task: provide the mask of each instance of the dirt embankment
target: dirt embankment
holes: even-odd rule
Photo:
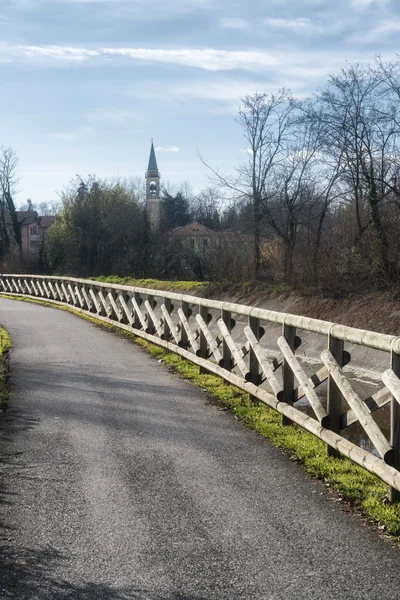
[[[290,313],[338,323],[358,328],[394,335],[400,335],[400,297],[396,294],[389,292],[370,292],[339,298],[333,298],[319,293],[302,295],[293,291],[280,292],[276,290],[262,289],[247,291],[240,291],[236,288],[221,290],[210,287],[206,296],[241,304],[252,305],[271,310]]]
[[[249,291],[234,289],[219,290],[210,288],[205,295],[216,299],[255,306],[271,310],[295,314],[342,324],[362,329],[393,335],[400,335],[400,301],[395,294],[387,292],[373,292],[339,298],[326,297],[322,294],[301,295],[291,291],[278,292],[275,290],[261,289]],[[346,349],[351,353],[351,362],[345,369],[360,382],[375,382],[374,385],[381,385],[381,373],[390,366],[390,357],[384,352],[380,352],[361,346],[346,343]],[[320,353],[326,348],[326,340],[325,336],[299,331],[302,342],[297,354],[302,361],[311,365],[321,363]],[[276,340],[279,335],[279,326],[270,325],[264,341],[270,351],[277,351]]]

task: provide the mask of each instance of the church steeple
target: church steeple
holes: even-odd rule
[[[148,171],[158,171],[157,161],[156,158],[153,141],[152,140],[150,153],[148,167]]]
[[[161,176],[158,167],[154,147],[153,141],[152,139],[151,146],[148,167],[147,171],[145,175],[146,181],[146,204],[149,221],[151,226],[154,231],[159,229],[160,221],[160,180]]]

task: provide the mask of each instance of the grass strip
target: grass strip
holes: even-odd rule
[[[254,430],[280,448],[292,458],[302,464],[307,473],[324,481],[327,486],[336,491],[335,500],[347,502],[383,532],[398,542],[400,541],[400,505],[389,504],[389,487],[377,477],[345,458],[327,457],[325,444],[308,432],[296,425],[282,427],[280,415],[262,403],[250,401],[247,393],[227,383],[220,378],[210,374],[200,374],[197,366],[179,356],[138,337],[117,327],[76,311],[72,307],[56,305],[50,302],[22,297],[17,297],[0,294],[1,297],[43,305],[68,311],[101,327],[115,332],[143,347],[155,358],[162,361],[167,367],[181,375],[203,390],[207,390],[214,399],[229,410],[248,427]]]
[[[185,293],[192,292],[192,293],[205,291],[209,286],[209,282],[189,281],[166,281],[154,279],[135,279],[131,277],[105,276],[100,276],[98,277],[89,277],[90,280],[120,285],[127,285],[158,290],[169,291],[173,291],[179,293]]]
[[[0,326],[0,408],[2,409],[6,407],[8,403],[9,398],[8,383],[8,375],[9,371],[8,364],[8,353],[11,348],[11,340],[7,332],[4,328]]]

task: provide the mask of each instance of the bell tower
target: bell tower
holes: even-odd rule
[[[160,220],[161,216],[160,211],[160,173],[158,170],[157,162],[155,154],[154,145],[152,139],[151,146],[148,167],[147,171],[145,175],[146,181],[146,204],[147,212],[151,228],[154,231],[158,230],[160,226]]]

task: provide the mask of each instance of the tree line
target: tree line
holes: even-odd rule
[[[153,231],[148,221],[142,191],[137,188],[138,183],[118,179],[104,180],[91,176],[86,178],[76,177],[60,196],[60,211],[54,224],[50,227],[45,240],[44,256],[48,269],[52,272],[73,274],[78,276],[103,275],[131,275],[135,277],[158,277],[199,276],[202,266],[194,272],[190,267],[191,261],[185,263],[185,251],[173,242],[176,229],[195,221],[214,231],[225,229],[230,214],[222,209],[222,200],[217,189],[209,188],[195,195],[191,191],[190,186],[186,181],[180,188],[163,190],[161,198],[161,226],[158,232]],[[200,278],[204,278],[205,272],[204,267]]]
[[[399,277],[400,201],[400,62],[384,62],[378,58],[373,66],[351,65],[330,76],[326,85],[311,98],[299,101],[283,88],[275,94],[260,93],[244,98],[237,119],[248,145],[248,160],[238,167],[234,177],[225,177],[211,167],[214,178],[220,185],[236,194],[251,214],[250,225],[253,235],[253,266],[256,277],[273,273],[286,280],[317,284],[326,281],[351,280],[355,277],[382,285],[389,285]],[[273,239],[279,242],[280,252],[272,258],[269,251]]]
[[[46,236],[44,257],[48,270],[84,276],[116,274],[123,275],[247,280],[252,278],[317,286],[351,287],[356,282],[367,285],[390,286],[399,278],[400,244],[400,62],[385,62],[378,57],[373,65],[350,65],[328,78],[326,84],[310,98],[300,100],[284,89],[271,93],[258,93],[242,98],[237,120],[245,138],[247,157],[229,177],[204,161],[213,181],[212,186],[194,194],[187,182],[178,187],[166,184],[161,200],[161,230],[155,234],[147,221],[142,181],[105,181],[95,177],[77,178],[60,195],[60,214]],[[10,149],[3,149],[0,164],[0,261],[13,245],[20,248],[20,224],[15,210],[16,154]],[[185,226],[194,220],[215,233],[201,250],[175,235],[176,228]],[[6,232],[6,214],[10,223]]]

